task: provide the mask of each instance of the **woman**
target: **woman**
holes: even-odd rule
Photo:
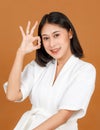
[[[38,30],[38,36],[33,36],[34,31],[37,25],[37,21],[34,26],[30,30],[30,23],[29,21],[26,30],[26,32],[24,32],[22,27],[20,27],[23,39],[21,45],[18,49],[14,63],[9,76],[8,82],[4,86],[8,100],[20,102],[24,100],[29,96],[32,106],[31,110],[26,112],[21,118],[16,126],[13,130],[78,130],[77,120],[85,116],[88,105],[94,90],[96,73],[95,69],[93,65],[80,59],[83,57],[83,51],[81,47],[75,30],[72,24],[68,18],[63,13],[57,12],[51,12],[51,13],[44,15],[39,25]],[[26,54],[28,54],[36,50],[36,59],[32,61],[25,67],[23,71],[22,70],[23,66],[23,62]],[[37,41],[37,45],[33,43]]]

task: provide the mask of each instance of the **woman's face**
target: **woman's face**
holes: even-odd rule
[[[72,37],[72,33],[70,30],[69,32],[65,29],[55,24],[52,24],[46,23],[42,29],[41,35],[42,37],[43,45],[46,51],[49,55],[55,59],[60,60],[65,59],[72,55],[70,47],[70,40]]]

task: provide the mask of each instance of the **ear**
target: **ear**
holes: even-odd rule
[[[73,33],[71,29],[69,31],[69,38],[72,39],[73,37]]]

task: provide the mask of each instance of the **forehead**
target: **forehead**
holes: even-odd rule
[[[53,34],[51,33],[58,31],[56,32],[60,32],[64,30],[65,30],[65,29],[56,24],[52,24],[46,23],[43,27],[41,33],[41,35],[47,34],[45,35]]]

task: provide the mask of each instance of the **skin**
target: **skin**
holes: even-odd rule
[[[41,44],[40,41],[40,37],[37,36],[33,37],[33,34],[35,29],[37,25],[37,21],[32,28],[31,30],[30,27],[30,22],[29,20],[26,30],[26,31],[25,33],[21,25],[20,28],[19,26],[22,36],[22,41],[20,46],[17,51],[16,55],[11,71],[9,75],[8,82],[7,92],[6,95],[8,100],[12,101],[21,100],[22,96],[22,94],[20,90],[20,88],[21,82],[20,84],[21,74],[23,66],[24,59],[26,54],[28,54],[40,48]],[[38,41],[38,44],[36,45],[34,45],[35,40],[36,41]]]
[[[56,58],[58,62],[58,64],[64,64],[64,62],[66,62],[68,58],[72,55],[70,47],[70,40],[72,37],[72,33],[70,30],[69,32],[65,29],[59,26],[54,24],[50,24],[46,23],[43,28],[42,31],[42,38],[44,47],[48,54],[52,56],[55,60]]]
[[[7,91],[6,96],[7,94],[7,99],[11,101],[21,100],[22,96],[22,94],[20,90],[21,83],[20,83],[22,68],[23,70],[23,64],[25,56],[25,55],[30,53],[40,48],[41,46],[40,39],[41,38],[37,36],[33,37],[34,31],[37,25],[37,21],[35,24],[32,28],[31,30],[30,27],[30,22],[29,20],[25,33],[21,25],[20,28],[20,29],[22,36],[22,40],[21,44],[16,53],[16,55],[10,74],[8,80],[8,84]],[[64,64],[72,54],[71,55],[70,44],[70,39],[72,38],[72,34],[70,30],[70,32],[68,32],[64,29],[56,25],[47,24],[43,27],[42,31],[42,35],[43,43],[44,47],[48,54],[49,54],[53,57],[58,60],[57,70],[55,76],[55,80],[58,75],[61,69]],[[34,129],[35,130],[53,130],[55,129],[66,122],[71,116],[74,112],[75,111],[65,110],[59,110],[56,114],[52,116],[44,122]],[[35,41],[38,41],[38,45],[34,44]],[[59,33],[59,37],[58,35]]]
[[[59,26],[54,24],[50,24],[46,23],[43,28],[41,33],[42,37],[43,44],[45,49],[47,53],[53,57],[53,58],[57,60],[57,66],[54,80],[53,84],[54,83],[63,66],[68,59],[72,54],[70,47],[70,39],[72,38],[72,34],[71,29],[69,32],[65,29]]]

